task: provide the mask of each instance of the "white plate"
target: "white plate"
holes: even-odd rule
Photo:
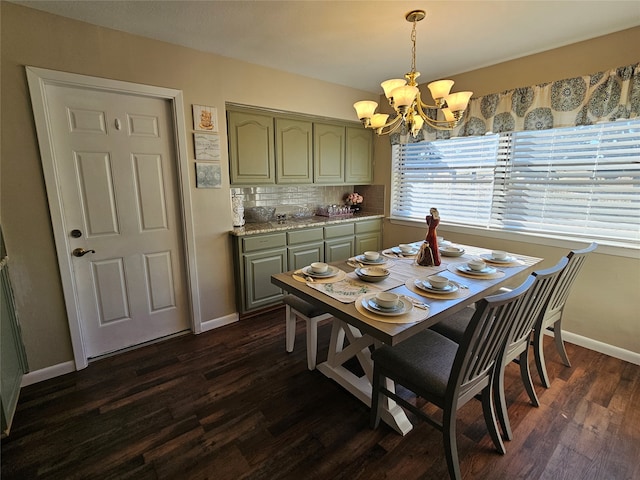
[[[459,271],[472,275],[489,275],[494,274],[498,271],[495,268],[488,266],[479,271],[474,270],[469,267],[465,264],[461,264],[456,266]]]
[[[386,260],[382,255],[376,260],[370,260],[366,259],[364,255],[358,255],[354,258],[361,263],[371,265],[376,265],[381,264],[386,262]]]
[[[388,316],[397,316],[402,315],[411,311],[413,307],[413,305],[410,301],[400,298],[399,303],[402,306],[396,310],[391,311],[389,310],[383,310],[379,307],[375,306],[375,302],[371,302],[375,298],[376,292],[371,294],[367,294],[362,297],[361,302],[362,306],[367,310],[371,312],[379,315]]]
[[[499,259],[493,258],[492,254],[482,254],[479,256],[487,261],[498,263],[510,263],[516,261],[517,259],[513,257],[509,256],[508,256],[504,259]]]
[[[367,267],[361,268],[359,267],[355,269],[356,274],[363,275],[369,277],[376,277],[384,278],[389,276],[390,272],[388,269],[381,267]],[[377,273],[372,272],[373,269],[377,270]]]
[[[314,278],[330,278],[338,274],[339,270],[337,267],[329,265],[327,271],[323,273],[317,273],[311,270],[311,266],[303,267],[302,271],[304,274]]]
[[[458,286],[450,282],[444,289],[439,289],[433,288],[429,282],[425,280],[415,279],[414,283],[417,288],[433,293],[442,294],[447,294],[456,292],[458,290]]]
[[[451,250],[447,250],[443,248],[440,248],[440,254],[444,256],[453,257],[458,257],[464,254],[465,250],[462,248],[460,248],[456,251]]]
[[[404,255],[416,255],[419,251],[419,249],[417,248],[412,248],[412,250],[408,252],[403,252],[400,248],[396,246],[397,247],[392,247],[390,250],[394,253]]]

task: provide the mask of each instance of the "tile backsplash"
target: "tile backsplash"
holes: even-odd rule
[[[384,213],[384,185],[348,186],[335,186],[301,185],[299,186],[261,186],[237,188],[231,188],[231,194],[243,197],[243,208],[258,207],[276,207],[276,213],[281,214],[304,216],[313,216],[319,207],[336,204],[342,205],[346,196],[353,191],[360,193],[364,198],[362,209],[369,213]]]

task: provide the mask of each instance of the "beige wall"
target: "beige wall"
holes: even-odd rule
[[[619,256],[620,250],[601,248],[599,253],[594,254],[588,261],[569,298],[563,322],[564,329],[577,335],[634,353],[640,355],[640,324],[638,320],[640,283],[640,253],[628,251]],[[456,82],[454,91],[471,90],[478,96],[565,78],[590,74],[640,61],[640,26],[627,30],[477,70],[452,77]],[[526,254],[545,258],[544,267],[553,265],[572,248],[582,248],[586,243],[578,243],[532,239],[527,243],[450,231],[443,225],[439,230],[440,234],[453,241]],[[382,136],[375,141],[375,182],[384,184],[390,193],[391,154],[388,139]],[[384,225],[384,245],[388,246],[424,237],[427,226],[408,227],[391,223],[387,220]],[[424,79],[424,85],[434,79]]]
[[[36,370],[73,360],[67,320],[57,264],[52,229],[25,73],[25,65],[183,90],[189,146],[191,146],[192,103],[217,107],[221,130],[221,142],[226,146],[225,105],[227,101],[356,121],[352,104],[363,97],[375,99],[375,95],[244,63],[63,18],[2,1],[1,20],[2,172],[0,217],[11,259],[17,307],[31,369]],[[196,322],[205,322],[235,313],[232,260],[228,231],[232,228],[226,148],[222,150],[223,189],[192,189],[193,211],[202,317]]]

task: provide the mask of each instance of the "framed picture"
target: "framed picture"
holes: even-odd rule
[[[195,160],[199,160],[220,161],[220,148],[219,135],[215,134],[208,134],[194,133]]]
[[[196,188],[221,188],[221,169],[220,164],[212,163],[196,162]]]
[[[193,104],[194,130],[199,131],[218,132],[217,109],[213,107],[198,105]]]

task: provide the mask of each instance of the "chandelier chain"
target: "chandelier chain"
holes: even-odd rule
[[[417,21],[418,20],[414,19],[413,24],[411,35],[412,45],[412,57],[411,72],[415,72],[416,70],[416,27]]]

